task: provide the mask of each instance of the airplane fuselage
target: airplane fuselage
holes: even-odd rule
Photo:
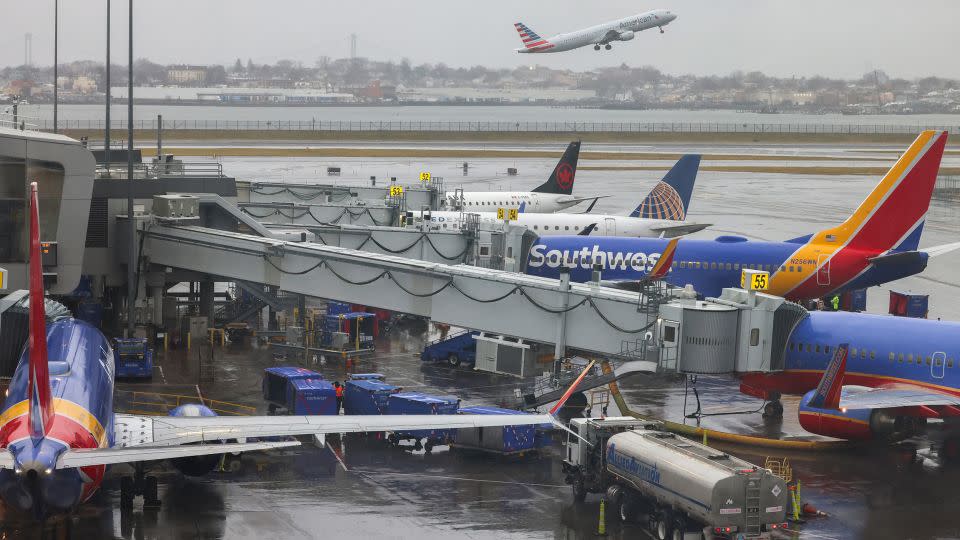
[[[445,199],[447,208],[453,208],[460,206],[466,212],[495,212],[497,208],[518,209],[522,206],[525,213],[552,213],[564,210],[582,202],[584,199],[575,197],[571,195],[531,192],[508,192],[492,191],[488,192],[463,192],[459,194],[447,191]]]
[[[14,455],[16,466],[14,470],[0,470],[0,496],[8,505],[40,515],[68,510],[89,499],[99,487],[105,473],[105,466],[57,469],[58,457],[69,448],[104,448],[114,446],[113,406],[114,362],[110,344],[99,330],[84,322],[73,319],[66,319],[47,325],[47,341],[54,415],[46,436],[32,439],[28,430],[29,378],[29,353],[25,350],[12,378],[0,418],[0,448],[7,448]]]
[[[926,267],[927,257],[923,252],[896,264],[874,265],[868,259],[880,254],[875,251],[844,248],[840,250],[828,245],[821,249],[808,243],[754,241],[739,237],[720,237],[716,240],[684,239],[679,244],[667,282],[679,288],[691,284],[699,295],[705,297],[718,297],[724,287],[739,287],[742,269],[764,270],[771,274],[768,293],[797,300],[816,299],[839,291],[877,285],[921,272]],[[556,236],[541,239],[532,247],[527,273],[548,277],[557,277],[561,266],[571,268],[571,280],[581,282],[591,280],[591,268],[594,261],[601,263],[602,279],[606,281],[635,281],[643,278],[662,253],[668,240],[657,238],[598,238],[567,236]]]
[[[543,213],[536,214],[519,213],[515,224],[525,226],[533,232],[541,236],[564,235],[575,235],[593,226],[590,236],[611,236],[652,237],[659,236],[663,233],[671,237],[670,227],[684,226],[684,222],[668,220],[659,220],[621,216],[593,214]],[[442,228],[456,230],[463,227],[467,213],[458,212],[430,211],[431,221]],[[482,223],[502,223],[495,212],[469,212],[469,214],[477,214]],[[422,218],[422,214],[418,213],[417,216]]]
[[[610,41],[627,40],[632,39],[635,33],[654,28],[661,28],[674,20],[677,16],[666,10],[654,10],[611,21],[568,33],[557,34],[545,39],[545,44],[538,47],[515,49],[521,53],[550,53],[567,51],[590,45],[605,44]],[[611,37],[616,35],[630,36],[625,38]]]

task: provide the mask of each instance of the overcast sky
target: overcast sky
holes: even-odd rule
[[[872,69],[883,69],[893,76],[912,77],[931,75],[960,78],[960,31],[960,0],[665,0],[639,2],[616,0],[376,0],[333,1],[321,0],[137,0],[135,7],[135,55],[161,63],[232,64],[236,57],[262,64],[286,58],[312,65],[318,56],[345,57],[350,53],[350,33],[357,33],[358,55],[380,60],[408,58],[415,63],[445,63],[452,66],[481,65],[507,67],[537,63],[556,68],[568,67],[579,70],[612,65],[651,65],[671,74],[725,74],[735,70],[757,70],[780,76],[823,74],[836,77],[857,77]],[[632,42],[614,44],[614,51],[580,50],[548,55],[518,55],[512,50],[521,45],[511,23],[521,20],[544,37],[656,8],[668,8],[680,16],[660,35],[656,30],[643,32]],[[52,64],[53,0],[4,1],[4,30],[0,35],[0,65],[18,65],[24,62],[24,32],[33,33],[33,64]],[[104,58],[105,0],[60,0],[60,61]],[[127,0],[113,0],[114,63],[125,63]]]

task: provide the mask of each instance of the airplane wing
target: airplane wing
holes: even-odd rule
[[[555,424],[553,416],[540,414],[494,415],[382,415],[294,416],[180,417],[156,417],[125,415],[118,415],[115,420],[115,434],[119,445],[124,442],[127,448],[141,446],[170,446],[237,439],[257,438],[336,433],[403,431],[429,429],[454,429],[519,425]]]
[[[423,429],[455,429],[517,425],[557,424],[556,419],[548,414],[468,415],[394,415],[372,416],[271,416],[229,417],[158,417],[118,414],[115,418],[115,437],[118,445],[112,448],[70,449],[62,454],[56,464],[59,469],[182,458],[216,454],[235,453],[274,449],[300,445],[298,440],[285,440],[273,442],[257,440],[246,442],[251,439],[356,432],[407,431]],[[8,452],[0,452],[0,469],[14,468],[14,457]]]
[[[617,41],[620,37],[620,33],[614,30],[609,30],[597,43],[601,45],[607,44],[613,41]]]
[[[709,227],[712,224],[702,224],[685,222],[687,223],[679,223],[675,225],[662,225],[650,228],[652,231],[660,233],[661,237],[669,238],[694,233]]]
[[[893,389],[884,387],[868,389],[861,392],[851,393],[845,393],[842,397],[839,404],[841,409],[882,409],[906,407],[933,406],[960,406],[960,397],[932,391],[923,388],[906,385],[899,385]]]
[[[278,442],[236,443],[222,444],[211,444],[180,446],[138,447],[126,448],[120,447],[88,449],[73,449],[64,453],[57,462],[57,469],[71,468],[172,459],[216,454],[245,452],[276,449],[286,447],[299,446],[301,442],[294,440]]]
[[[920,250],[922,252],[927,253],[930,257],[934,257],[948,253],[958,249],[960,249],[960,242],[954,242],[956,243],[945,244],[924,249]]]

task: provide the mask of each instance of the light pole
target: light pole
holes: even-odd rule
[[[58,128],[58,8],[59,0],[54,0],[54,21],[55,25],[54,34],[54,64],[53,68],[54,88],[53,111],[53,132],[57,134]]]
[[[106,71],[105,75],[106,95],[105,126],[104,160],[106,165],[106,176],[110,176],[110,150],[111,94],[111,53],[110,55],[111,29],[110,21],[111,13],[111,2],[108,0],[106,2],[107,9],[106,14]]]
[[[127,111],[128,115],[127,168],[127,195],[128,203],[127,214],[129,225],[129,243],[127,291],[128,302],[127,323],[127,337],[131,339],[134,335],[135,321],[135,302],[137,290],[136,279],[136,273],[138,261],[136,234],[136,224],[134,220],[133,169],[134,136],[133,123],[133,78],[134,74],[133,37],[133,0],[129,0],[128,79]]]

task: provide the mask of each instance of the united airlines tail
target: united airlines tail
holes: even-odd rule
[[[793,241],[800,243],[834,244],[855,250],[882,253],[889,251],[904,252],[917,250],[925,218],[930,202],[948,136],[947,132],[923,131],[849,218],[839,225]]]
[[[46,321],[39,228],[38,192],[37,183],[33,182],[31,186],[30,243],[29,266],[29,315],[30,319],[29,334],[29,376],[28,388],[30,396],[28,414],[29,432],[32,438],[41,438],[45,436],[52,420],[53,410],[48,363]]]
[[[685,219],[697,175],[701,157],[700,155],[684,155],[678,161],[632,213],[630,217],[653,219],[660,219],[681,221]]]
[[[533,190],[533,192],[543,193],[568,195],[572,194],[581,143],[580,141],[575,141],[570,143],[548,180],[544,183]]]

